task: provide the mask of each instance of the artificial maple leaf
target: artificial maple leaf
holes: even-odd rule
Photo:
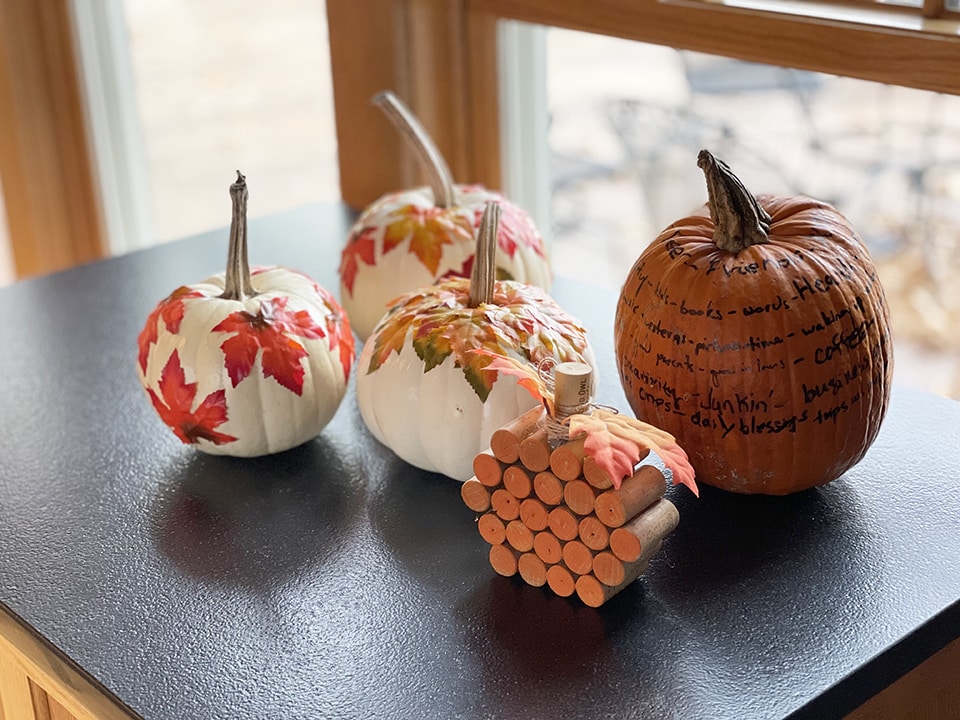
[[[155,307],[148,317],[145,325],[138,337],[139,354],[138,359],[142,371],[146,372],[149,349],[152,344],[156,343],[159,333],[159,323],[163,322],[168,332],[175,334],[178,333],[185,312],[184,299],[203,296],[201,292],[186,286],[181,286],[175,290]]]
[[[220,344],[225,356],[225,364],[234,388],[249,375],[260,350],[261,364],[264,376],[273,378],[282,386],[298,395],[302,394],[305,371],[301,360],[309,354],[290,334],[312,339],[326,338],[325,331],[306,310],[293,312],[286,309],[288,297],[280,296],[263,300],[256,315],[245,310],[234,312],[214,327],[212,331],[237,333]]]
[[[450,269],[436,280],[441,283],[444,280],[455,277],[468,278],[471,276],[475,259],[475,255],[471,254],[463,263],[460,270]]]
[[[529,362],[519,360],[510,356],[498,354],[485,349],[477,349],[472,352],[492,358],[485,368],[488,371],[502,372],[517,379],[517,384],[526,390],[531,396],[545,407],[550,416],[554,416],[554,394],[544,378]]]
[[[684,484],[698,497],[699,493],[695,480],[695,473],[684,451],[676,442],[673,436],[658,428],[642,421],[598,408],[593,410],[591,415],[574,415],[569,418],[570,438],[585,435],[584,452],[595,460],[599,466],[605,470],[613,481],[615,487],[619,488],[622,480],[633,473],[633,469],[639,458],[639,448],[645,447],[659,455],[667,468],[671,471],[674,484]]]
[[[330,311],[326,318],[326,330],[331,352],[339,349],[339,357],[344,374],[345,381],[349,380],[350,373],[355,356],[355,347],[348,317],[330,293],[315,283],[314,289],[323,301],[325,305]]]
[[[148,393],[155,408],[161,418],[174,432],[177,437],[185,444],[195,444],[201,439],[220,445],[235,441],[238,438],[214,430],[228,420],[225,391],[221,389],[207,395],[193,411],[192,407],[196,396],[197,383],[186,383],[178,352],[174,351],[163,368],[158,384],[160,397],[150,388]]]
[[[397,247],[405,241],[409,239],[409,252],[415,254],[421,263],[432,275],[436,276],[443,253],[443,245],[452,244],[455,240],[469,243],[473,242],[473,231],[469,221],[460,213],[439,207],[419,208],[414,205],[408,205],[399,209],[394,213],[384,232],[383,249],[384,255]]]
[[[367,227],[362,230],[343,250],[339,272],[341,279],[352,297],[353,289],[359,267],[358,260],[367,265],[373,265],[375,261],[375,246],[374,235],[377,228]]]

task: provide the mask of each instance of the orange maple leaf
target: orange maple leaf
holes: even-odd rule
[[[398,209],[393,215],[384,232],[383,251],[385,255],[409,239],[409,252],[415,254],[422,264],[432,275],[436,276],[443,253],[443,246],[462,241],[468,243],[474,243],[473,231],[469,220],[458,211],[439,207],[421,208],[411,204]]]
[[[685,484],[698,498],[699,492],[695,480],[695,473],[684,450],[677,444],[673,435],[642,421],[596,407],[590,415],[574,415],[569,418],[570,437],[585,436],[584,452],[590,455],[609,475],[618,489],[623,479],[631,475],[639,458],[639,448],[644,447],[656,453],[671,472],[673,484]]]
[[[375,261],[375,246],[373,236],[376,229],[369,227],[363,229],[360,233],[351,239],[342,252],[339,272],[342,280],[352,297],[355,280],[359,268],[358,259],[367,265],[373,265]]]

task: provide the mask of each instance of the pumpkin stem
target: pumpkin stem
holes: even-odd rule
[[[372,102],[381,108],[394,125],[404,136],[416,151],[427,174],[433,191],[435,206],[442,208],[447,208],[455,206],[454,184],[451,172],[441,152],[427,131],[405,104],[389,90],[375,96]]]
[[[768,242],[768,235],[772,219],[756,198],[733,173],[727,164],[718,159],[706,150],[700,150],[697,165],[704,171],[708,192],[708,207],[715,226],[713,241],[718,248],[735,253],[755,244]]]
[[[492,201],[486,203],[479,227],[475,255],[470,280],[469,308],[476,308],[482,303],[492,303],[495,285],[497,240],[501,210],[499,203]]]
[[[247,254],[247,208],[248,192],[244,174],[237,170],[237,180],[230,187],[230,194],[232,202],[232,216],[224,291],[219,297],[224,299],[239,300],[257,295],[252,285]]]

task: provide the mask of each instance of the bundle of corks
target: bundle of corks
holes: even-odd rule
[[[641,462],[616,489],[608,473],[584,452],[584,437],[557,441],[552,420],[541,405],[492,433],[490,448],[474,458],[474,476],[463,484],[461,492],[464,503],[478,514],[477,524],[481,537],[490,544],[489,561],[495,572],[505,576],[519,575],[529,585],[548,588],[561,597],[571,597],[574,593],[588,606],[599,607],[639,577],[668,534],[678,525],[679,514],[675,506],[664,497],[667,482],[659,467]],[[564,365],[557,367],[557,408],[561,408],[562,384]],[[640,448],[641,460],[647,455],[647,448]]]

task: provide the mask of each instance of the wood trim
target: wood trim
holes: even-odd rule
[[[699,0],[594,0],[587,2],[549,0],[468,0],[471,10],[505,18],[608,35],[689,50],[953,94],[960,94],[960,37],[956,22],[896,14],[914,25],[896,28],[869,24],[872,17],[894,17],[894,13],[878,9],[843,9],[845,20],[820,18],[788,13],[784,4],[781,13],[735,6],[733,2],[703,2]],[[814,6],[804,4],[803,12],[814,12]],[[837,5],[823,4],[824,12]],[[774,9],[773,0],[766,3]]]
[[[62,717],[64,711],[77,720],[137,720],[139,716],[116,699],[73,663],[26,627],[2,605],[0,606],[0,675],[10,668],[19,668],[22,673],[42,689],[49,697],[47,713],[51,718]],[[6,689],[6,681],[0,676],[0,688]],[[32,714],[24,716],[30,720],[34,718]],[[44,720],[42,715],[36,720]],[[17,720],[22,716],[16,715]]]
[[[960,668],[960,640],[955,640],[869,700],[847,716],[844,720],[899,720],[903,718],[923,718],[927,720],[951,720],[960,717],[960,686],[956,681]]]
[[[0,5],[0,168],[14,264],[19,277],[44,274],[108,255],[80,90],[68,0],[1,0]]]
[[[398,135],[370,101],[377,92],[391,88],[402,97],[407,94],[403,41],[404,7],[395,0],[327,0],[327,13],[340,177],[341,196],[345,203],[358,210],[389,189],[398,189],[412,182],[412,162],[403,158]]]
[[[36,715],[34,711],[34,700],[30,681],[22,666],[9,655],[0,650],[0,717],[4,720],[36,720]]]
[[[328,20],[342,199],[357,211],[384,193],[426,182],[416,160],[401,138],[369,100],[379,91],[392,89],[409,105],[441,149],[457,182],[479,182],[496,188],[500,185],[498,84],[496,74],[496,16],[468,10],[462,0],[376,0],[364,3],[328,0]]]

